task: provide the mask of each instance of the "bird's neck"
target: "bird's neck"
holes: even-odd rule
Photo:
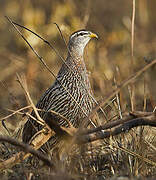
[[[85,45],[80,44],[78,43],[79,44],[74,44],[74,45],[71,43],[69,43],[68,46],[68,56],[71,55],[75,58],[78,57],[82,57],[84,53],[84,51]]]
[[[83,54],[84,56],[84,48],[86,47],[78,44],[76,45],[75,43],[74,45],[69,43],[68,46],[68,54],[67,61],[71,61],[66,63],[70,63],[70,66],[74,69],[72,70],[77,69],[79,71],[86,71],[86,67],[84,61]]]
[[[73,70],[74,71],[79,71],[77,72],[82,73],[86,72],[86,68],[84,60],[83,53],[78,53],[74,51],[75,52],[70,51],[69,53],[68,51],[68,57],[66,61]]]

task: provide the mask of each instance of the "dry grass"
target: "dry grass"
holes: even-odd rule
[[[82,6],[82,2],[77,3],[71,2],[56,1],[51,2],[51,7],[45,3],[40,1],[32,3],[30,2],[24,5],[7,1],[0,8],[2,13],[12,17],[18,22],[41,34],[49,40],[56,49],[61,49],[58,54],[51,51],[51,49],[41,43],[30,33],[22,31],[25,37],[29,40],[31,45],[38,51],[45,60],[52,72],[56,75],[61,65],[58,55],[62,56],[62,52],[66,51],[66,47],[52,21],[58,23],[63,34],[67,37],[72,31],[86,27],[98,33],[100,37],[99,42],[92,42],[87,49],[87,53],[85,54],[87,67],[91,73],[91,80],[95,96],[105,113],[105,116],[100,112],[98,104],[93,111],[93,115],[97,111],[102,125],[106,126],[110,123],[118,122],[127,115],[130,111],[141,111],[144,115],[132,114],[128,117],[135,118],[145,118],[150,117],[146,113],[156,111],[156,82],[155,78],[156,74],[155,67],[155,9],[154,2],[135,1],[131,2],[126,2],[122,0],[118,0],[117,4],[123,4],[117,7],[114,2],[103,1],[103,3],[99,1],[92,3],[88,2]],[[52,167],[34,151],[34,156],[39,157],[22,161],[21,156],[16,157],[15,155],[20,153],[22,147],[23,151],[26,147],[19,143],[23,126],[32,109],[38,113],[34,105],[40,96],[51,83],[51,76],[44,66],[40,66],[37,62],[32,52],[27,48],[25,44],[12,30],[11,26],[3,19],[1,22],[0,30],[2,30],[1,43],[3,43],[3,48],[0,47],[0,70],[1,74],[0,79],[2,85],[0,89],[0,106],[1,110],[0,118],[2,125],[0,128],[1,135],[6,135],[13,138],[15,142],[11,139],[0,144],[0,164],[3,169],[1,172],[1,179],[64,179],[117,179],[122,177],[129,179],[156,179],[156,132],[154,127],[148,126],[143,126],[135,127],[130,130],[115,136],[111,136],[102,139],[100,135],[95,136],[91,133],[89,137],[99,139],[91,143],[78,144],[68,139],[61,141],[58,147],[61,147],[61,155],[64,160],[60,161],[55,157],[55,149],[53,158],[49,154],[45,158],[51,159]],[[48,140],[47,135],[43,130],[41,138],[38,139],[38,149],[42,144]],[[17,78],[16,73],[20,74],[25,73],[27,83],[22,81],[23,79]],[[73,131],[70,135],[70,130],[59,128],[63,131],[73,137]],[[38,116],[37,121],[44,123]],[[64,16],[60,16],[60,11],[64,12]],[[22,15],[17,17],[16,11]],[[16,81],[20,79],[20,86]],[[113,130],[115,129],[105,129],[105,131]],[[25,151],[32,152],[29,148]],[[12,160],[13,156],[17,161]],[[10,165],[13,161],[14,166]],[[34,139],[40,135],[40,132]],[[11,9],[17,10],[12,12]],[[38,158],[43,160],[38,161]]]

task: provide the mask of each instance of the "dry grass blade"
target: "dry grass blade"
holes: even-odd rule
[[[121,106],[120,102],[119,93],[116,94],[116,99],[117,103],[118,113],[121,119],[122,119],[122,113]],[[117,82],[115,78],[114,77],[114,81],[116,88],[117,86]]]
[[[156,151],[156,147],[150,142],[148,142],[142,134],[138,133],[135,131],[135,133],[138,137],[139,135],[141,139],[142,137],[142,139],[149,147],[155,151]],[[133,131],[134,131],[134,130],[133,129]]]
[[[48,112],[42,109],[37,109],[38,111],[45,112],[53,114],[57,116],[63,120],[67,122],[69,127],[73,127],[73,126],[69,120],[65,117],[59,113],[52,110],[48,111]]]
[[[153,166],[156,166],[156,162],[155,162],[144,157],[140,155],[125,148],[112,145],[115,147],[113,148],[116,148],[122,151],[127,153],[128,154],[133,156],[141,160],[142,160],[147,163]]]
[[[16,114],[18,114],[29,117],[35,121],[38,121],[36,118],[27,112],[23,112],[19,111],[20,110],[15,111],[11,109],[9,109],[7,110],[14,113],[10,114],[11,115],[15,113]],[[39,111],[41,110],[36,109]],[[30,108],[32,108],[31,105]]]
[[[33,102],[28,91],[26,82],[25,77],[21,78],[17,73],[17,77],[18,81],[23,89],[26,97],[28,100],[36,115],[38,120],[36,121],[42,125],[44,125],[44,122],[40,116],[38,112],[36,107]]]
[[[135,18],[135,0],[133,0],[133,6],[132,19],[131,32],[131,55],[133,58],[134,52],[134,32]]]
[[[132,61],[131,69],[130,69],[132,74],[133,72],[134,74],[134,35],[135,19],[135,0],[133,0],[133,4],[132,15],[131,30],[131,63]],[[131,109],[133,112],[135,109],[135,87],[133,83],[131,83],[128,87],[129,93],[130,95]]]
[[[24,107],[17,110],[16,111],[8,109],[8,111],[11,111],[14,112],[0,119],[0,121],[7,119],[16,114],[26,109],[27,109],[31,108],[30,104],[29,106]],[[23,112],[22,114],[24,114]]]
[[[9,109],[7,110],[14,113],[15,112],[18,114],[25,116],[27,116],[36,121],[38,120],[33,116],[27,112],[14,111],[14,110]],[[32,108],[31,105],[30,107]]]

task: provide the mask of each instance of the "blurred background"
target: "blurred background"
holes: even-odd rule
[[[131,56],[131,29],[132,7],[132,1],[118,0],[114,1],[102,0],[83,0],[79,1],[67,0],[45,0],[47,1],[39,0],[12,0],[0,0],[0,119],[10,113],[7,109],[11,109],[16,110],[27,105],[24,93],[17,81],[16,73],[23,74],[26,76],[29,92],[35,104],[44,91],[51,85],[54,79],[51,75],[39,61],[32,51],[4,17],[6,15],[16,22],[29,28],[43,37],[51,43],[59,52],[61,56],[66,57],[67,51],[66,47],[54,22],[58,24],[67,42],[71,33],[77,30],[85,28],[99,35],[99,40],[92,40],[87,47],[85,51],[85,59],[88,71],[90,72],[90,78],[94,94],[97,100],[109,94],[115,87],[132,74],[156,57],[156,9],[156,0],[136,0],[136,7],[134,45],[134,57]],[[153,67],[137,79],[134,83],[134,106],[135,110],[152,110],[156,104],[156,66]],[[44,59],[52,71],[56,74],[61,66],[62,62],[58,56],[44,43],[38,38],[31,33],[21,29],[23,33],[32,46],[35,48]],[[122,111],[131,110],[130,101],[130,95],[129,90],[126,86],[120,94]],[[7,120],[9,128],[13,130],[18,121],[22,117],[17,115]],[[146,105],[143,109],[144,99],[146,99]]]

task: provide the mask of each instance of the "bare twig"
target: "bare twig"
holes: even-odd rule
[[[147,103],[147,98],[146,85],[146,75],[144,78],[144,100],[143,107],[143,111],[146,111]]]
[[[28,100],[35,113],[37,118],[37,122],[42,125],[44,125],[44,121],[43,120],[40,116],[36,108],[36,107],[33,102],[28,91],[26,81],[24,77],[22,79],[17,73],[17,78],[19,82],[25,93],[26,97],[27,99],[28,97]]]
[[[122,112],[120,102],[119,93],[116,94],[116,99],[118,108],[118,112],[121,119],[122,119]],[[117,82],[114,76],[114,82],[117,88]]]

